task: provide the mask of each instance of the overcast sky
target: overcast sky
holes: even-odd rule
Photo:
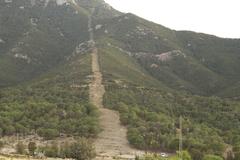
[[[163,25],[172,29],[181,30],[189,30],[211,34],[213,34],[221,37],[234,38],[240,38],[240,0],[104,0],[115,8],[123,12],[130,12],[135,14],[146,19],[150,20]]]

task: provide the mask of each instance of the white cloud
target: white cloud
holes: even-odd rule
[[[239,19],[240,11],[239,7],[240,5],[240,0],[104,0],[115,8],[123,12],[131,12],[142,17],[155,22],[163,25],[170,28],[178,30],[189,30],[211,34],[213,34],[221,37],[240,38],[240,23]]]

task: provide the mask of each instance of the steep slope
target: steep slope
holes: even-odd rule
[[[3,42],[0,48],[0,86],[10,85],[29,80],[36,77],[54,67],[60,64],[69,56],[72,54],[76,46],[85,42],[88,40],[87,23],[87,15],[83,12],[76,12],[71,6],[66,3],[59,4],[53,1],[46,2],[44,1],[37,1],[33,3],[29,0],[19,1],[13,1],[7,4],[5,1],[1,0],[0,13],[0,25],[1,27],[0,36]]]
[[[142,19],[131,14],[126,14],[109,20],[103,20],[95,21],[96,28],[96,32],[99,37],[108,37],[112,39],[113,45],[121,50],[124,50],[128,55],[137,59],[141,66],[142,66],[153,76],[162,82],[167,86],[174,89],[183,90],[196,94],[207,95],[213,95],[233,85],[240,80],[238,75],[240,66],[239,59],[240,47],[240,40],[234,39],[223,39],[209,35],[190,32],[178,32]]]
[[[100,64],[103,75],[103,80],[106,91],[104,97],[104,106],[119,111],[121,123],[128,127],[127,137],[130,143],[137,148],[145,150],[162,150],[170,152],[177,150],[178,146],[179,117],[184,116],[184,125],[183,138],[184,148],[190,152],[194,159],[199,159],[205,154],[214,154],[222,156],[227,151],[229,151],[227,146],[236,146],[239,142],[239,102],[225,100],[215,97],[210,97],[194,96],[188,93],[204,95],[210,95],[217,94],[226,89],[237,85],[237,79],[234,80],[228,77],[230,72],[234,73],[238,76],[238,68],[239,40],[225,39],[218,38],[214,36],[189,32],[177,32],[139,18],[131,14],[126,14],[112,19],[98,20],[94,20],[95,28],[95,32],[100,59]],[[216,62],[211,61],[208,66],[203,62],[204,60],[193,55],[196,53]],[[200,40],[205,49],[198,52],[193,52],[190,48],[196,43],[195,48],[201,47]],[[220,63],[230,67],[216,67],[212,67],[214,63]],[[228,55],[228,52],[230,56],[226,58],[226,62],[222,61],[224,56]],[[235,93],[230,96],[236,95],[240,93]],[[182,90],[189,92],[181,92]]]
[[[94,19],[108,19],[122,15],[122,13],[116,10],[102,0],[75,0],[76,4],[77,3],[82,7],[88,10],[91,10],[93,7],[94,9],[95,10],[93,14],[92,14]]]
[[[88,137],[95,138],[100,130],[98,119],[98,112],[95,107],[89,104],[89,90],[88,86],[90,81],[89,75],[91,74],[91,58],[89,54],[84,54],[72,57],[71,56],[71,61],[67,62],[63,65],[50,71],[31,81],[17,87],[13,87],[1,89],[0,96],[0,136],[13,136],[17,134],[21,138],[25,137],[31,140],[31,135],[39,135],[45,139],[54,139],[61,135],[65,137],[68,135],[72,135],[84,137]]]
[[[100,124],[103,130],[99,135],[95,143],[97,153],[99,158],[102,157],[110,157],[110,160],[113,156],[114,157],[129,159],[134,159],[135,155],[139,155],[142,153],[130,147],[129,143],[128,143],[126,134],[127,132],[126,128],[122,126],[119,119],[119,115],[117,112],[103,107],[103,97],[105,93],[105,90],[103,85],[102,84],[102,75],[99,67],[98,50],[95,48],[92,52],[92,64],[93,80],[90,86],[90,101],[96,106],[97,106],[100,112]]]
[[[170,152],[175,152],[178,148],[179,117],[183,116],[184,131],[183,132],[183,139],[184,149],[188,150],[195,159],[201,157],[205,154],[214,154],[222,156],[228,145],[237,145],[239,141],[240,122],[238,117],[240,112],[239,102],[225,100],[215,97],[207,97],[195,96],[181,92],[172,90],[167,87],[149,74],[138,62],[135,58],[128,55],[129,52],[115,45],[117,42],[109,38],[104,38],[97,41],[98,50],[105,89],[104,100],[104,106],[119,111],[121,123],[128,126],[127,137],[131,145],[142,150],[150,150]]]
[[[89,42],[91,42],[92,51],[91,56],[92,60],[91,64],[92,68],[92,74],[93,72],[91,84],[89,86],[89,100],[94,106],[98,107],[100,114],[99,122],[102,128],[102,131],[96,139],[94,144],[95,144],[97,156],[96,159],[108,158],[110,160],[117,158],[130,159],[135,159],[136,155],[142,155],[143,152],[131,148],[128,142],[127,137],[127,129],[120,124],[119,114],[115,111],[108,109],[103,106],[103,99],[105,92],[105,88],[103,82],[102,74],[99,63],[99,57],[98,48],[96,47],[96,43],[94,39],[94,35],[92,27],[92,19],[95,14],[95,8],[93,8],[90,13],[92,13],[88,16],[89,38]]]

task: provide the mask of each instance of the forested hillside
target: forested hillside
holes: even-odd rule
[[[81,55],[83,56],[74,57],[70,63],[65,64],[57,69],[50,72],[29,83],[13,88],[6,88],[0,91],[0,132],[1,136],[11,136],[17,133],[22,136],[25,136],[36,133],[46,139],[52,139],[60,136],[60,134],[88,137],[95,137],[100,130],[98,123],[98,112],[94,105],[89,104],[88,93],[89,75],[91,74],[90,61],[90,55]]]
[[[128,127],[128,139],[131,144],[136,147],[145,150],[164,150],[169,152],[173,152],[178,149],[179,143],[179,117],[183,116],[183,139],[184,149],[189,151],[194,160],[202,159],[205,154],[213,154],[222,156],[230,145],[235,147],[239,146],[240,138],[240,122],[239,118],[240,114],[240,103],[236,101],[226,100],[216,97],[210,97],[194,96],[187,93],[175,91],[164,87],[162,83],[151,77],[143,68],[139,67],[138,61],[131,57],[129,59],[125,52],[120,50],[113,45],[106,45],[112,41],[106,39],[99,41],[99,46],[104,46],[101,52],[101,64],[104,75],[104,83],[106,87],[106,92],[104,100],[106,106],[112,109],[119,111],[121,123]]]
[[[173,160],[179,145],[179,135],[180,131],[179,116],[183,121],[183,149],[189,160],[188,152],[193,160],[212,160],[220,157],[230,160],[239,160],[240,152],[240,39],[224,39],[211,35],[186,31],[176,31],[148,21],[129,13],[122,13],[116,10],[101,0],[12,0],[0,0],[0,133],[1,139],[8,137],[27,137],[33,135],[43,138],[43,143],[48,140],[52,141],[67,137],[79,139],[84,146],[88,146],[88,139],[92,142],[99,138],[111,140],[120,140],[110,126],[106,132],[104,126],[112,123],[118,128],[120,137],[125,140],[121,147],[114,143],[114,149],[126,146],[142,153],[146,150],[157,152],[166,152],[174,155]],[[57,147],[54,145],[46,147],[52,157],[67,157],[59,154]],[[118,117],[118,112],[122,124],[127,128],[121,127]],[[94,88],[89,95],[89,86]],[[100,133],[105,133],[104,137],[99,137]],[[0,147],[5,144],[0,139]],[[91,104],[96,98],[98,103]],[[109,131],[113,137],[107,137]],[[145,157],[149,160],[157,157]],[[99,122],[105,122],[102,127]],[[116,121],[108,122],[112,118]],[[78,154],[79,148],[76,144],[77,152]],[[94,90],[101,88],[100,92]]]

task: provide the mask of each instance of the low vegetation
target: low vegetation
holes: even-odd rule
[[[141,158],[138,158],[137,156],[136,160],[180,160],[178,159],[187,160],[192,160],[192,158],[190,154],[186,151],[184,151],[180,154],[182,154],[181,158],[178,152],[178,155],[169,157],[162,157],[156,154],[148,154]],[[212,155],[207,155],[205,156],[204,156],[203,160],[222,160],[224,159],[218,156]]]
[[[93,143],[85,138],[78,138],[76,142],[68,143],[67,142],[63,144],[54,143],[40,148],[39,147],[38,151],[44,153],[46,157],[61,158],[70,158],[78,160],[90,160],[94,158],[96,156],[95,149],[92,144]]]
[[[50,143],[44,145],[42,144],[40,145],[32,141],[27,144],[22,143],[24,142],[19,142],[16,146],[17,155],[18,154],[25,155],[29,155],[35,158],[42,158],[46,157],[55,158],[59,158],[66,159],[66,158],[78,160],[90,160],[96,157],[95,149],[91,141],[83,137],[82,138],[78,138],[73,141],[67,142],[69,141],[61,142],[57,141],[53,141]]]

